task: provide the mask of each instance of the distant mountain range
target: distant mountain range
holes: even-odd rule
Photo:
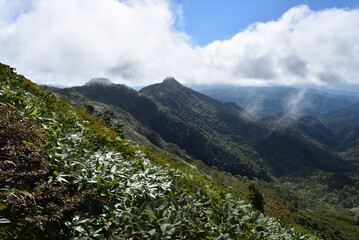
[[[333,150],[343,142],[338,142],[337,136],[317,119],[308,115],[303,116],[293,111],[279,114],[261,119],[257,119],[241,106],[233,102],[222,102],[195,91],[182,85],[173,78],[166,78],[162,83],[151,85],[136,91],[124,85],[114,84],[105,79],[94,79],[84,86],[63,89],[46,87],[61,97],[69,99],[73,104],[85,108],[93,108],[95,113],[111,111],[113,120],[124,124],[128,137],[148,146],[166,150],[191,160],[198,159],[210,166],[235,174],[269,180],[274,177],[305,173],[317,170],[328,171],[353,171],[353,165],[347,162]],[[336,96],[329,94],[325,94],[315,90],[302,92],[294,89],[283,88],[279,89],[262,90],[263,94],[259,95],[259,99],[266,99],[271,97],[273,108],[265,112],[275,112],[283,110],[285,99],[290,103],[289,98],[294,95],[307,101],[313,100],[311,111],[318,110],[320,115],[324,115],[327,111],[350,105],[354,99],[344,96]],[[236,91],[238,99],[249,99],[240,94]],[[255,94],[251,94],[251,98],[255,99]],[[227,98],[234,99],[228,94]]]
[[[359,95],[345,94],[341,91],[337,93],[333,91],[329,92],[316,89],[302,89],[290,87],[232,87],[230,88],[213,88],[205,90],[201,90],[202,93],[223,102],[234,102],[242,106],[253,115],[257,117],[262,117],[277,114],[281,112],[289,112],[295,114],[307,114],[316,117],[322,117],[329,112],[348,106],[356,102],[359,102]]]

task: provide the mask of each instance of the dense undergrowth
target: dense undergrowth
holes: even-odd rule
[[[39,89],[35,84],[14,72],[10,67],[0,64],[0,150],[0,239],[7,239],[164,239],[314,239],[288,227],[284,227],[274,218],[265,217],[261,212],[256,211],[230,191],[218,186],[183,163],[174,162],[168,165],[170,159],[164,155],[150,152],[119,138],[115,131],[108,129],[105,125],[83,111],[70,106],[67,102],[44,90]]]
[[[278,181],[269,183],[264,181],[260,183],[262,192],[266,199],[267,204],[271,201],[277,202],[280,207],[287,212],[284,219],[279,216],[285,222],[293,222],[301,226],[324,239],[346,239],[351,240],[358,239],[359,235],[359,209],[354,207],[358,205],[357,182],[357,178],[336,173],[327,173],[317,172],[309,176],[278,179]],[[278,217],[274,208],[268,206],[267,213]]]

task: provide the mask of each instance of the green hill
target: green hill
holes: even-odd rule
[[[217,185],[196,171],[182,160],[151,152],[120,138],[116,132],[108,128],[85,111],[75,108],[67,102],[46,91],[41,89],[6,65],[0,64],[0,115],[0,146],[1,150],[0,161],[0,238],[6,239],[191,239],[315,239],[290,228],[285,228],[277,221],[254,210],[240,198],[240,193],[233,189]],[[151,109],[153,103],[148,103],[147,107]]]

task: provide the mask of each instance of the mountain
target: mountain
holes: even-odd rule
[[[74,89],[51,89],[67,96],[72,102],[84,107],[86,111],[77,108],[47,91],[41,89],[6,65],[0,64],[0,77],[7,81],[0,81],[0,184],[2,188],[0,196],[0,239],[189,239],[278,239],[358,239],[358,229],[354,215],[332,205],[322,205],[319,212],[313,207],[321,205],[323,199],[329,199],[332,204],[340,203],[351,208],[357,205],[358,177],[344,173],[321,173],[298,178],[288,183],[293,176],[286,176],[282,185],[277,181],[268,182],[265,188],[258,180],[252,181],[207,167],[199,168],[198,161],[191,165],[171,153],[157,153],[122,138],[121,127],[135,131],[145,129],[154,132],[124,110],[112,105],[92,101]],[[288,137],[287,128],[276,130],[277,118],[267,121],[261,128],[284,138],[283,149],[292,136]],[[259,126],[261,120],[254,120],[235,104],[225,104],[229,111],[239,111],[241,117]],[[283,122],[293,122],[293,136],[300,131],[307,136],[312,133],[294,122],[300,118],[294,116]],[[180,92],[190,94],[182,99],[194,102],[196,93],[173,82]],[[105,80],[97,80],[87,86],[118,88],[113,84],[102,84]],[[136,121],[132,126],[116,126],[114,116],[129,122]],[[134,91],[120,85],[116,92],[126,91],[130,97]],[[255,207],[266,214],[254,210],[244,199],[250,200]],[[203,104],[197,98],[198,106],[188,110],[188,114]],[[164,113],[167,108],[152,100]],[[161,91],[165,84],[158,84],[156,92]],[[309,126],[316,126],[317,122],[313,119]],[[259,135],[254,143],[265,139]],[[171,92],[172,85],[167,90]],[[299,150],[303,147],[297,144]]]
[[[342,157],[347,160],[353,163],[357,166],[359,166],[359,110],[359,101],[349,106],[336,110],[330,112],[326,114],[321,118],[321,122],[327,127],[333,131],[337,140],[337,145],[336,150],[340,152]]]
[[[315,143],[319,143],[331,148],[335,147],[339,143],[331,130],[324,126],[321,121],[309,115],[297,115],[287,112],[283,112],[272,116],[265,117],[260,120],[268,127],[272,129],[286,132],[290,134],[299,135]]]
[[[359,102],[353,104],[346,107],[331,111],[324,115],[321,119],[322,122],[336,134],[340,133],[342,131],[347,128],[351,127],[359,123]]]
[[[86,109],[92,114],[101,117],[109,118],[116,123],[115,124],[120,125],[126,133],[128,138],[139,144],[153,148],[159,147],[161,149],[174,151],[179,155],[185,156],[185,154],[178,154],[180,153],[179,149],[174,146],[163,141],[160,135],[153,130],[146,118],[146,116],[156,112],[158,110],[154,102],[142,97],[134,90],[124,85],[110,83],[105,79],[105,84],[100,80],[93,81],[93,79],[82,87],[67,88],[59,88],[44,86],[41,87],[55,93],[60,97],[68,99],[71,103],[80,108]]]
[[[0,238],[5,240],[16,239],[255,239],[259,237],[263,239],[284,238],[317,239],[314,235],[304,234],[302,230],[295,230],[256,210],[244,198],[244,194],[236,189],[218,184],[198,172],[181,159],[150,151],[121,138],[114,130],[106,127],[104,123],[82,110],[70,105],[68,101],[59,98],[16,73],[8,66],[0,64],[0,76],[7,80],[0,82],[0,184],[1,188],[0,201]],[[125,91],[131,97],[132,91],[121,86],[104,85],[103,80],[85,86],[86,88],[103,87],[115,88],[115,92]],[[256,186],[251,183],[250,188],[254,200],[261,200],[261,206],[263,212],[263,198]],[[75,93],[74,98],[81,96]]]
[[[329,112],[344,107],[348,106],[353,103],[359,101],[359,97],[354,95],[343,95],[322,91],[315,89],[302,89],[290,87],[233,87],[229,88],[218,88],[203,90],[201,92],[207,95],[223,102],[232,101],[242,106],[253,115],[257,117],[262,117],[277,114],[281,112],[290,112],[294,114],[307,114],[316,117],[320,117]]]
[[[70,99],[77,94],[85,97],[94,102],[100,102],[112,107],[118,112],[124,111],[134,118],[147,129],[149,133],[156,133],[152,136],[146,136],[156,147],[161,147],[158,138],[167,143],[178,146],[177,152],[185,151],[194,159],[202,160],[206,164],[231,173],[235,175],[239,174],[251,178],[256,177],[269,180],[272,176],[283,176],[289,174],[313,170],[338,171],[347,169],[346,164],[335,154],[329,151],[321,145],[316,143],[316,138],[308,142],[308,138],[301,135],[290,134],[285,131],[280,131],[258,121],[240,106],[234,103],[223,103],[186,87],[182,85],[173,78],[167,78],[161,83],[148,86],[138,92],[123,85],[114,84],[110,86],[102,84],[93,84],[66,89],[50,89]]]

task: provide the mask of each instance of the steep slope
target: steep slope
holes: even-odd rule
[[[338,145],[336,148],[336,150],[341,152],[341,155],[344,159],[354,163],[358,168],[359,164],[358,158],[359,160],[359,103],[355,103],[347,107],[332,111],[323,116],[321,120],[325,125],[333,131],[337,139]]]
[[[94,83],[68,89],[58,90],[68,96],[79,94],[93,101],[101,102],[110,105],[118,111],[125,111],[158,137],[146,136],[155,145],[160,145],[156,139],[163,139],[165,142],[175,144],[190,154],[192,158],[201,160],[209,166],[213,166],[233,174],[270,180],[272,175],[280,176],[302,171],[314,170],[335,171],[346,170],[346,165],[340,158],[315,142],[308,142],[306,137],[271,128],[253,118],[242,108],[234,103],[223,103],[185,87],[172,78],[167,78],[162,83],[149,86],[137,92],[122,85],[111,85]]]
[[[162,145],[163,142],[160,136],[149,127],[142,123],[134,117],[127,111],[120,107],[116,107],[115,105],[103,103],[102,101],[106,102],[105,95],[102,99],[102,96],[96,94],[96,84],[91,84],[93,86],[81,90],[87,92],[83,94],[76,88],[62,89],[53,87],[41,86],[42,88],[53,92],[59,97],[68,99],[72,104],[80,108],[85,109],[91,114],[96,116],[109,118],[113,122],[121,126],[126,133],[128,138],[137,143],[147,146],[155,147],[150,142],[149,138],[158,145]],[[137,94],[137,92],[133,91],[128,92],[129,88],[119,85],[121,86],[117,86],[117,91],[122,93],[118,96],[126,96],[126,92],[129,94]],[[94,101],[85,96],[88,92],[90,96],[95,95]],[[129,101],[121,103],[129,104],[131,97],[127,97]],[[102,94],[100,90],[98,94]],[[117,96],[115,96],[116,100]]]
[[[353,126],[359,123],[359,102],[354,104],[353,104],[344,108],[341,108],[337,110],[329,112],[322,117],[321,121],[336,134],[340,133],[342,131],[346,128],[352,127]]]
[[[337,143],[337,141],[331,130],[327,128],[317,119],[308,115],[295,115],[291,113],[287,112],[283,112],[273,116],[264,117],[264,118],[260,120],[262,122],[268,127],[272,129],[286,132],[292,134],[296,135],[300,135],[310,141],[322,144],[330,148],[335,147]]]
[[[93,117],[38,87],[22,76],[18,75],[6,65],[0,64],[0,147],[2,151],[0,157],[0,184],[1,188],[0,201],[1,205],[0,239],[215,239],[255,239],[292,238],[309,239],[314,238],[286,228],[272,218],[265,217],[262,213],[254,211],[244,202],[231,194],[236,192],[217,185],[194,171],[182,161],[182,168],[175,168],[170,164],[172,159],[162,156],[163,166],[153,163],[161,158],[154,153],[145,155],[141,148],[119,138],[114,131],[107,128]]]
[[[316,117],[320,117],[326,113],[349,105],[359,100],[359,96],[350,96],[324,92],[314,89],[300,89],[289,87],[231,87],[233,88],[211,89],[200,91],[209,96],[224,102],[232,101],[244,107],[248,111],[256,117],[260,117],[278,114],[278,113],[288,111],[297,114],[308,114]]]
[[[166,115],[165,121],[160,119],[153,126],[156,131],[160,133],[166,141],[172,142],[187,150],[194,158],[200,159],[210,166],[215,166],[221,169],[232,173],[251,177],[255,176],[263,178],[267,178],[269,174],[262,171],[269,167],[265,163],[259,159],[257,154],[251,145],[255,138],[263,134],[265,129],[258,127],[252,119],[252,117],[236,104],[224,104],[185,87],[173,79],[166,79],[160,84],[152,85],[141,90],[140,93],[158,104]],[[241,143],[240,147],[237,143]]]
[[[167,112],[171,112],[174,118],[181,119],[185,119],[188,125],[192,123],[197,123],[194,127],[197,131],[208,132],[206,128],[210,128],[219,139],[212,142],[223,149],[227,149],[232,152],[239,150],[242,155],[250,158],[252,162],[256,162],[260,165],[262,169],[270,169],[272,173],[278,176],[306,169],[317,169],[333,171],[337,169],[344,169],[344,164],[338,156],[329,152],[324,148],[315,143],[308,142],[306,138],[302,136],[288,133],[264,126],[260,121],[254,121],[252,117],[236,104],[230,103],[221,103],[181,85],[173,79],[166,79],[163,83],[150,86],[140,91],[140,92],[167,108]],[[167,128],[164,128],[165,134],[182,134]],[[322,129],[325,132],[323,136],[315,136],[318,138],[332,137],[329,132]],[[197,142],[197,147],[203,147],[198,145],[202,141],[201,134],[196,135]],[[311,129],[305,129],[308,133],[315,128],[315,124],[322,126],[317,122],[313,121]],[[227,164],[235,165],[238,160],[234,161],[228,160]],[[206,135],[204,139],[208,143],[212,135]],[[213,150],[207,146],[204,146],[207,152]],[[182,147],[189,149],[180,142],[176,142]],[[175,106],[166,104],[175,102]],[[200,154],[199,159],[205,159]],[[233,172],[232,166],[230,171]],[[311,135],[315,135],[314,131]]]
[[[346,128],[337,134],[337,138],[340,140],[340,144],[337,146],[337,150],[341,152],[341,156],[346,160],[352,163],[356,166],[357,169],[359,169],[359,123],[356,124],[350,127]]]
[[[241,109],[237,105],[223,104],[215,100],[199,94],[199,98],[192,99],[195,95],[190,95],[193,106],[184,100],[187,96],[181,92],[172,100],[160,102],[156,102],[152,99],[141,92],[139,93],[125,86],[121,85],[88,84],[84,86],[65,89],[59,89],[51,88],[51,90],[75,102],[82,96],[91,100],[108,104],[118,111],[125,111],[132,116],[146,128],[150,129],[157,134],[167,142],[176,144],[187,151],[194,158],[203,160],[210,166],[216,166],[221,169],[229,170],[233,173],[249,176],[257,176],[252,169],[256,163],[250,163],[251,159],[245,155],[231,142],[224,140],[229,137],[219,135],[217,131],[213,130],[211,126],[230,132],[226,125],[218,124],[218,118],[225,118],[227,113],[229,120],[234,121]],[[177,88],[175,88],[175,84],[165,81],[164,85],[175,92],[180,89],[188,90],[177,82]],[[239,161],[235,166],[225,163],[224,159],[235,159]],[[153,136],[147,136],[153,143],[158,146],[158,139],[154,133]],[[199,99],[199,103],[203,103],[202,98],[212,103],[204,105],[194,103]],[[224,106],[229,106],[221,110],[222,114],[217,111]],[[182,114],[185,110],[190,112],[190,114]],[[210,127],[203,122],[211,122]],[[244,111],[242,111],[245,117],[248,117]],[[257,171],[261,166],[256,166]],[[182,104],[186,102],[186,107]]]

